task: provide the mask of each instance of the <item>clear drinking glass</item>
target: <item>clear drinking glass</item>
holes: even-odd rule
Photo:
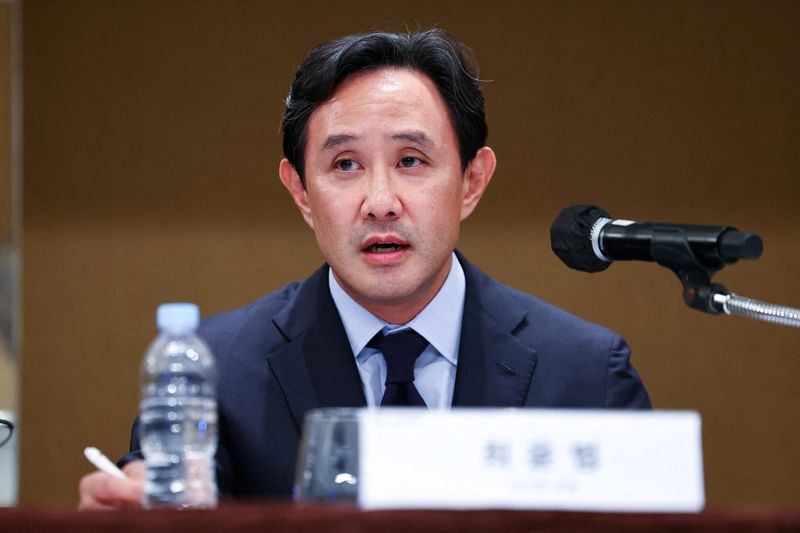
[[[305,417],[302,437],[298,457],[294,488],[294,500],[301,502],[340,502],[356,504],[358,495],[359,457],[358,424],[358,408],[324,408],[309,411]]]

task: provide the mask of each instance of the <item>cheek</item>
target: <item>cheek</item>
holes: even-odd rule
[[[457,234],[461,219],[461,202],[453,187],[444,187],[437,190],[430,190],[424,195],[420,197],[416,205],[415,222],[419,230],[438,241],[450,241],[455,233]]]
[[[324,237],[326,241],[333,242],[346,237],[349,230],[352,226],[352,208],[345,199],[341,198],[334,200],[326,198],[326,201],[322,202],[317,201],[310,204],[315,234],[319,237]]]
[[[460,187],[451,185],[444,185],[431,190],[426,196],[427,207],[432,213],[436,213],[439,220],[443,223],[447,223],[460,220],[463,206]]]

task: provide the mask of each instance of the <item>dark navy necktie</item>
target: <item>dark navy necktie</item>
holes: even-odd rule
[[[386,335],[380,332],[368,343],[369,347],[377,349],[383,354],[387,364],[386,388],[381,404],[383,406],[427,406],[414,385],[414,369],[415,361],[429,343],[424,338],[412,329],[408,329],[398,333]]]

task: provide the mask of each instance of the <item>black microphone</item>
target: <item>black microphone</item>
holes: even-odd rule
[[[588,205],[576,205],[562,209],[550,229],[552,249],[563,262],[571,268],[588,272],[604,271],[614,260],[630,260],[653,261],[672,268],[675,254],[687,256],[704,268],[717,270],[740,259],[757,259],[763,252],[763,243],[759,235],[740,231],[734,227],[720,226],[640,222],[612,218],[608,213],[599,207]]]

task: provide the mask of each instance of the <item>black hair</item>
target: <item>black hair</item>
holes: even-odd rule
[[[466,167],[486,141],[488,132],[484,110],[484,99],[479,83],[477,65],[469,49],[450,33],[440,29],[405,34],[378,32],[350,35],[321,44],[313,49],[298,68],[286,100],[282,123],[284,155],[296,170],[305,186],[304,157],[307,123],[314,110],[331,96],[345,79],[356,73],[384,67],[394,67],[410,69],[424,74],[435,84],[448,107],[457,135],[462,168]]]

